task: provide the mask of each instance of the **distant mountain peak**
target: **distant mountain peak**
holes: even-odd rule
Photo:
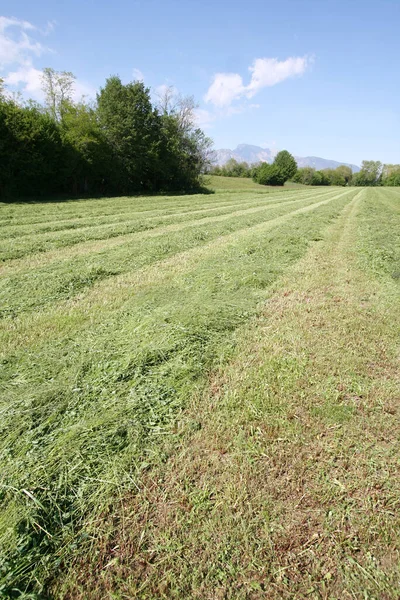
[[[243,144],[239,144],[236,148],[235,151],[248,150],[252,150],[257,151],[261,149],[261,150],[265,150],[255,145],[248,144],[242,143]]]
[[[240,162],[244,161],[250,164],[261,162],[265,162],[272,163],[277,152],[268,148],[263,148],[255,145],[240,143],[234,150],[226,149],[215,150],[215,164],[223,165],[232,158]],[[350,164],[342,162],[313,156],[303,157],[295,156],[299,169],[307,166],[312,167],[318,170],[330,168],[333,169],[343,165],[351,168],[353,172],[357,172],[361,169],[356,165]]]

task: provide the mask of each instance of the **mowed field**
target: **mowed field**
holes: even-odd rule
[[[210,184],[217,192],[207,195],[124,198],[0,205],[0,413],[0,597],[32,599],[257,599],[261,598],[398,599],[400,595],[400,477],[399,473],[400,395],[399,358],[400,310],[400,188],[265,188],[252,183],[215,178]]]

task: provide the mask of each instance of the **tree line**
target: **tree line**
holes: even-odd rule
[[[209,172],[214,175],[233,177],[246,177],[251,178],[256,182],[265,185],[282,185],[288,180],[293,178],[297,171],[297,164],[293,156],[288,151],[284,150],[277,154],[272,164],[264,162],[252,165],[250,165],[246,162],[238,162],[233,158],[229,159],[224,166],[215,165],[210,168]]]
[[[239,162],[232,158],[223,166],[214,166],[210,169],[211,174],[232,177],[251,177],[255,182],[266,185],[282,185],[288,180],[305,185],[320,186],[400,186],[400,164],[383,164],[379,161],[363,161],[359,172],[353,173],[350,167],[342,165],[334,169],[317,170],[311,167],[298,168],[294,157],[285,150],[277,154],[272,164],[264,163],[250,165],[246,162]]]
[[[308,185],[331,185],[344,186],[348,185],[357,186],[400,186],[400,165],[383,164],[379,161],[363,160],[359,173],[353,173],[350,167],[344,166],[340,166],[335,169],[328,169],[317,171],[313,168],[307,167],[298,170],[294,176],[293,181]]]
[[[42,196],[52,194],[121,194],[168,191],[184,191],[198,188],[201,183],[201,176],[210,164],[212,141],[196,126],[194,98],[177,96],[170,87],[155,106],[152,102],[149,88],[138,80],[124,85],[118,76],[109,77],[93,102],[73,101],[75,76],[71,73],[44,69],[42,79],[45,101],[43,105],[33,101],[22,101],[20,97],[12,97],[5,88],[4,82],[0,79],[0,197]]]

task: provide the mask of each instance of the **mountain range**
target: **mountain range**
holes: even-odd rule
[[[277,152],[270,149],[248,144],[239,144],[235,150],[225,149],[220,149],[215,151],[215,164],[224,165],[229,159],[233,158],[240,162],[244,161],[250,164],[261,162],[265,162],[272,163]],[[315,168],[316,170],[327,169],[334,169],[341,165],[349,166],[353,172],[357,172],[361,169],[356,165],[350,164],[342,162],[313,156],[304,157],[294,156],[299,169],[307,166]]]

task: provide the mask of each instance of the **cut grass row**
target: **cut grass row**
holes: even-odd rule
[[[162,289],[164,284],[169,284],[184,272],[197,268],[199,264],[207,260],[219,260],[218,256],[222,252],[229,256],[230,251],[243,244],[250,247],[249,255],[256,254],[259,247],[259,240],[271,229],[268,240],[274,239],[275,227],[280,234],[283,225],[297,215],[293,212],[289,215],[284,215],[273,220],[247,228],[240,232],[233,232],[201,246],[195,247],[132,273],[116,276],[111,284],[107,281],[99,282],[84,294],[48,307],[45,312],[37,311],[27,314],[27,318],[6,319],[0,324],[4,335],[3,341],[5,350],[8,343],[11,351],[15,346],[15,341],[20,338],[24,346],[31,343],[37,344],[42,338],[48,340],[50,336],[58,336],[64,331],[68,336],[77,328],[80,321],[84,327],[90,327],[99,320],[103,323],[110,312],[125,306],[129,302],[134,302],[138,292],[149,287]],[[289,221],[287,231],[292,231],[292,237],[288,236],[287,243],[282,243],[281,254],[291,253],[291,245],[304,243],[305,239],[298,238],[299,230],[297,223],[293,226]],[[341,193],[334,203],[323,202],[322,216],[329,219],[349,197],[345,194]],[[299,210],[305,212],[319,207],[311,205]],[[104,309],[106,314],[101,314]]]
[[[237,192],[242,192],[257,191],[260,193],[265,193],[265,191],[272,191],[277,188],[260,185],[249,178],[218,176],[207,176],[205,179],[205,183],[207,187],[218,192],[225,191],[229,191],[230,193]],[[291,182],[285,182],[285,189],[295,189],[304,188],[304,185]]]
[[[91,216],[108,216],[112,217],[119,214],[136,212],[141,213],[175,210],[193,206],[211,206],[215,204],[217,196],[218,202],[226,200],[231,202],[241,198],[244,193],[253,195],[261,194],[264,198],[271,194],[288,193],[291,189],[286,187],[280,188],[262,186],[255,184],[247,190],[247,179],[243,182],[238,179],[232,182],[233,189],[227,190],[219,189],[216,194],[173,196],[127,197],[122,197],[94,199],[46,202],[18,203],[2,204],[0,223],[13,225],[41,223],[59,219],[85,219]],[[292,190],[295,194],[299,190]],[[239,193],[238,197],[234,192]]]
[[[29,254],[20,258],[12,259],[0,263],[0,275],[9,275],[17,273],[23,270],[30,270],[55,262],[64,262],[74,257],[82,255],[89,255],[111,249],[128,243],[142,236],[156,236],[164,231],[177,229],[180,225],[176,223],[171,224],[152,229],[105,239],[96,239],[92,241],[81,241],[71,246],[58,248],[34,254]],[[196,221],[184,221],[182,226],[197,224]],[[253,207],[252,202],[246,203],[245,207]],[[228,219],[230,213],[225,213]],[[215,216],[215,212],[210,214]],[[221,210],[217,207],[216,211]],[[272,206],[276,203],[271,203]]]
[[[94,226],[118,224],[127,220],[127,216],[131,222],[132,221],[141,217],[148,219],[157,217],[180,216],[190,213],[194,214],[202,212],[207,213],[217,212],[226,208],[228,212],[232,206],[241,206],[241,202],[238,198],[234,203],[230,197],[225,201],[219,196],[217,202],[209,203],[202,205],[196,202],[190,206],[179,206],[175,205],[171,208],[166,209],[160,208],[153,210],[131,210],[128,205],[124,212],[116,212],[111,215],[97,214],[95,212],[89,216],[78,218],[80,219],[72,218],[58,219],[36,223],[20,223],[9,226],[4,224],[0,231],[2,238],[15,237],[19,237],[25,235],[54,232],[71,229],[81,229],[90,228]],[[254,203],[266,202],[265,195],[261,200],[259,195],[254,198]],[[274,195],[274,198],[279,198],[279,195]],[[137,200],[132,198],[131,203]],[[250,203],[246,201],[246,206]]]
[[[3,245],[4,251],[3,258],[9,257],[1,266],[2,273],[6,268],[12,268],[14,264],[19,265],[25,256],[31,257],[33,253],[37,253],[35,261],[47,260],[43,253],[49,254],[55,243],[55,250],[61,249],[60,255],[63,255],[63,248],[70,246],[79,246],[83,244],[87,244],[92,240],[96,242],[107,241],[111,244],[129,240],[146,233],[162,231],[175,230],[181,224],[197,224],[220,217],[228,217],[232,214],[261,209],[298,201],[307,198],[322,198],[327,194],[315,194],[311,196],[304,195],[275,198],[270,201],[246,199],[245,207],[240,203],[228,206],[218,203],[216,207],[196,210],[164,216],[151,217],[143,220],[134,217],[125,221],[122,225],[98,226],[96,220],[92,219],[91,227],[85,227],[83,231],[65,231],[60,233],[54,232],[43,235],[31,230],[29,236],[21,236],[17,243],[13,240],[4,240]],[[130,232],[125,234],[127,227]],[[15,257],[21,255],[20,259]]]
[[[3,276],[0,285],[1,315],[15,315],[24,310],[42,309],[46,304],[76,295],[103,279],[107,279],[119,274],[134,271],[178,253],[210,242],[235,231],[242,231],[265,222],[272,221],[283,215],[295,214],[304,207],[314,206],[321,197],[317,195],[310,198],[294,200],[260,207],[242,209],[223,215],[203,218],[199,221],[187,221],[183,224],[173,224],[139,234],[111,247],[105,241],[97,252],[88,255],[87,246],[78,254],[76,248],[59,254],[61,261],[48,263],[33,270],[31,259],[25,267],[20,261],[17,274]],[[328,196],[322,196],[325,203],[338,194],[332,193]]]
[[[43,212],[41,205],[30,206],[30,211],[26,211],[26,205],[19,205],[17,211],[13,207],[14,215],[7,218],[4,213],[7,209],[3,203],[2,208],[3,218],[0,218],[0,232],[11,236],[22,232],[30,226],[35,225],[35,231],[47,230],[51,231],[52,227],[68,228],[83,227],[96,222],[100,224],[104,222],[110,223],[117,222],[128,216],[132,218],[168,215],[175,213],[196,211],[210,209],[218,210],[218,208],[229,205],[240,205],[243,201],[242,196],[226,192],[220,192],[216,195],[206,196],[169,197],[155,201],[147,197],[130,197],[107,200],[105,205],[103,200],[92,200],[78,201],[61,205],[57,203],[49,203],[48,209]],[[246,193],[246,205],[252,197],[260,202],[278,201],[282,195],[286,196],[291,195],[296,197],[300,191],[287,188],[277,188],[262,193]],[[303,189],[304,192],[313,192],[311,188]],[[314,192],[325,191],[321,189]],[[86,207],[81,206],[86,203]]]
[[[83,553],[51,588],[56,598],[177,598],[289,599],[293,598],[395,600],[400,594],[399,448],[400,426],[400,380],[398,368],[400,321],[400,290],[396,272],[400,247],[395,237],[400,225],[398,212],[389,207],[381,190],[361,190],[300,261],[293,263],[275,280],[259,315],[235,332],[235,344],[209,376],[207,388],[200,387],[188,400],[173,435],[163,443],[165,459],[144,468],[131,493],[116,485],[113,503],[86,530],[92,537]],[[394,252],[379,252],[386,237]]]
[[[5,236],[0,244],[0,255],[3,260],[15,259],[37,252],[44,252],[50,249],[63,247],[90,240],[101,240],[157,228],[172,223],[184,222],[188,220],[200,220],[210,213],[223,215],[233,211],[235,207],[240,208],[242,203],[226,204],[219,199],[218,206],[192,208],[187,207],[183,213],[180,209],[166,212],[159,212],[155,215],[140,218],[134,213],[129,219],[126,214],[116,222],[101,218],[99,223],[97,218],[93,216],[86,222],[84,227],[71,229],[65,226],[62,232],[56,228],[44,233],[37,231],[37,227],[27,226],[26,231],[18,235],[18,228],[11,228],[11,235],[17,235],[17,240],[7,238],[7,228],[2,228]],[[279,193],[270,199],[268,194],[262,197],[248,198],[246,204],[249,209],[253,206],[269,204],[292,199],[293,193],[285,194]],[[309,191],[304,197],[312,195]]]
[[[255,315],[260,302],[268,296],[268,289],[285,270],[305,253],[310,245],[358,192],[337,190],[322,200],[307,203],[286,214],[281,212],[269,221],[251,222],[238,230],[216,237],[201,246],[201,238],[194,247],[177,249],[167,258],[154,257],[146,266],[135,266],[133,261],[127,272],[96,283],[78,295],[62,300],[57,296],[42,310],[24,313],[2,322],[1,339],[2,414],[0,442],[3,466],[0,525],[3,554],[1,566],[3,594],[19,589],[39,598],[56,572],[87,546],[93,533],[92,526],[117,495],[133,492],[144,470],[165,460],[164,438],[179,444],[181,433],[176,427],[177,419],[197,390],[204,386],[210,369],[215,368],[232,353],[235,342],[235,330]],[[109,269],[109,254],[103,253],[103,269]],[[16,294],[9,306],[18,311],[18,298]],[[33,269],[31,295],[35,296]]]

